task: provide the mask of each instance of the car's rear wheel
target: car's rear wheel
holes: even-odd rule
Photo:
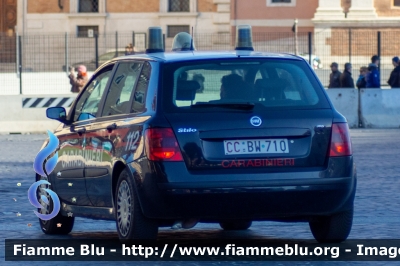
[[[353,208],[347,211],[335,214],[331,216],[319,217],[309,222],[310,228],[313,235],[316,240],[321,243],[338,243],[342,242],[347,239],[347,238],[350,233],[352,225],[353,217]]]
[[[60,211],[57,216],[49,220],[43,220],[39,218],[39,221],[41,229],[45,234],[59,235],[63,235],[68,234],[72,231],[74,224],[74,217],[69,217],[63,216]],[[38,212],[42,214],[50,214],[53,209],[53,201],[49,194],[45,192],[44,188],[52,188],[47,185],[42,184],[37,191],[37,197],[43,208],[39,209],[38,208]],[[42,195],[47,198],[47,203],[42,199]],[[43,180],[43,177],[39,178],[36,180]]]
[[[222,221],[219,223],[222,229],[227,230],[246,230],[252,225],[252,221],[248,221],[246,220],[244,221]]]
[[[134,185],[126,170],[123,170],[120,175],[118,181],[116,188],[115,197],[116,219],[117,230],[120,240],[143,239],[157,239],[158,227],[157,221],[148,218],[143,215],[137,196],[134,190]]]

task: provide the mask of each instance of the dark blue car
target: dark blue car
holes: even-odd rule
[[[186,229],[199,222],[215,222],[226,230],[247,230],[253,221],[308,222],[315,238],[321,242],[340,242],[346,239],[351,229],[353,216],[353,204],[356,188],[356,175],[348,126],[344,117],[335,110],[316,75],[304,59],[291,55],[254,52],[251,46],[242,45],[239,39],[236,51],[220,52],[203,52],[193,50],[193,43],[177,51],[166,53],[162,51],[162,44],[150,39],[148,54],[121,57],[107,62],[98,69],[76,100],[67,114],[63,108],[48,108],[47,117],[63,122],[54,132],[60,141],[58,165],[49,177],[52,189],[57,193],[61,201],[61,212],[51,221],[40,221],[43,231],[48,234],[66,234],[72,231],[75,216],[102,219],[116,220],[119,237],[123,240],[157,238],[158,227],[178,224]]]

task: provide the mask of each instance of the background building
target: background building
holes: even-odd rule
[[[377,54],[382,56],[381,76],[383,85],[392,69],[391,58],[396,55],[400,55],[400,45],[397,41],[400,31],[400,0],[0,0],[0,71],[12,73],[22,64],[21,71],[34,73],[59,72],[66,71],[66,66],[83,63],[92,67],[122,53],[131,42],[139,52],[146,48],[146,31],[149,26],[161,26],[166,38],[166,51],[171,48],[172,37],[178,32],[183,31],[190,32],[193,27],[196,47],[200,50],[228,50],[234,48],[235,26],[241,24],[250,24],[253,28],[253,41],[256,50],[261,51],[293,53],[297,52],[308,60],[311,55],[313,66],[323,67],[315,69],[323,84],[327,86],[330,62],[338,62],[342,70],[345,62],[352,62],[355,76],[358,68],[369,64],[372,55]],[[296,18],[298,22],[298,34],[293,34],[292,27]]]
[[[193,29],[198,32],[225,33],[230,32],[235,25],[242,24],[251,24],[256,32],[290,32],[295,18],[299,21],[299,31],[318,31],[333,28],[379,28],[398,27],[400,20],[400,0],[250,0],[114,0],[0,0],[0,32],[7,32],[11,34],[15,29],[22,34],[34,32],[46,34],[53,33],[73,33],[80,34],[87,33],[87,29],[91,28],[100,33],[119,31],[124,32],[130,31],[143,32],[150,26],[160,25],[168,36],[172,36],[176,31]]]
[[[6,33],[9,35],[13,35],[17,21],[17,0],[0,0],[0,32],[2,33]]]
[[[229,24],[230,0],[224,0],[114,0],[110,1],[102,0],[18,0],[19,11],[18,22],[18,32],[22,32],[26,33],[33,32],[47,33],[66,32],[76,32],[76,34],[86,34],[89,27],[98,33],[113,32],[117,31],[122,32],[134,31],[137,32],[144,32],[150,26],[161,26],[164,32],[169,36],[173,36],[175,33],[183,30],[188,31],[193,27],[195,31],[220,32],[229,32],[230,29]]]

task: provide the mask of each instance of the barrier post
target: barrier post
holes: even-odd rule
[[[95,34],[95,65],[96,69],[97,69],[99,65],[99,61],[98,63],[99,60],[98,49],[98,34]]]
[[[352,51],[352,32],[350,28],[349,30],[349,34],[348,32],[349,36],[349,63],[351,63]]]
[[[163,35],[163,48],[165,52],[165,32]]]
[[[295,41],[295,54],[296,56],[299,55],[298,46],[298,19],[295,19],[294,27]]]
[[[69,73],[69,69],[68,54],[68,34],[66,31],[65,36],[65,68],[66,74],[68,77]]]
[[[118,57],[118,33],[116,30],[115,35],[115,57]]]
[[[313,66],[312,61],[312,32],[308,32],[308,48],[309,58],[309,62],[310,66],[314,67]]]
[[[19,76],[20,80],[20,85],[19,89],[21,95],[22,93],[22,70],[23,72],[22,63],[22,45],[21,36],[18,36],[18,66],[20,75]]]
[[[377,54],[380,59],[381,56],[381,33],[379,30],[377,33]],[[378,66],[378,69],[380,73],[381,71],[381,62]]]
[[[148,48],[147,47],[147,33],[144,33],[144,49]]]
[[[19,35],[17,31],[16,35],[15,46],[16,44],[15,55],[15,70],[18,78],[20,78],[19,65],[19,43],[18,41]]]
[[[135,33],[133,30],[132,37],[132,44],[134,48],[136,47],[135,42]]]

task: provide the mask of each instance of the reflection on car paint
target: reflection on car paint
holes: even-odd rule
[[[112,147],[113,145],[109,142],[103,142],[102,146],[104,151],[110,152],[112,151]]]
[[[66,151],[64,150],[61,154],[60,159],[62,156],[62,168],[67,168],[72,167],[83,166],[82,164],[84,161],[85,166],[96,165],[95,161],[96,162],[102,162],[103,154],[103,149],[87,149],[83,150],[72,150]]]

